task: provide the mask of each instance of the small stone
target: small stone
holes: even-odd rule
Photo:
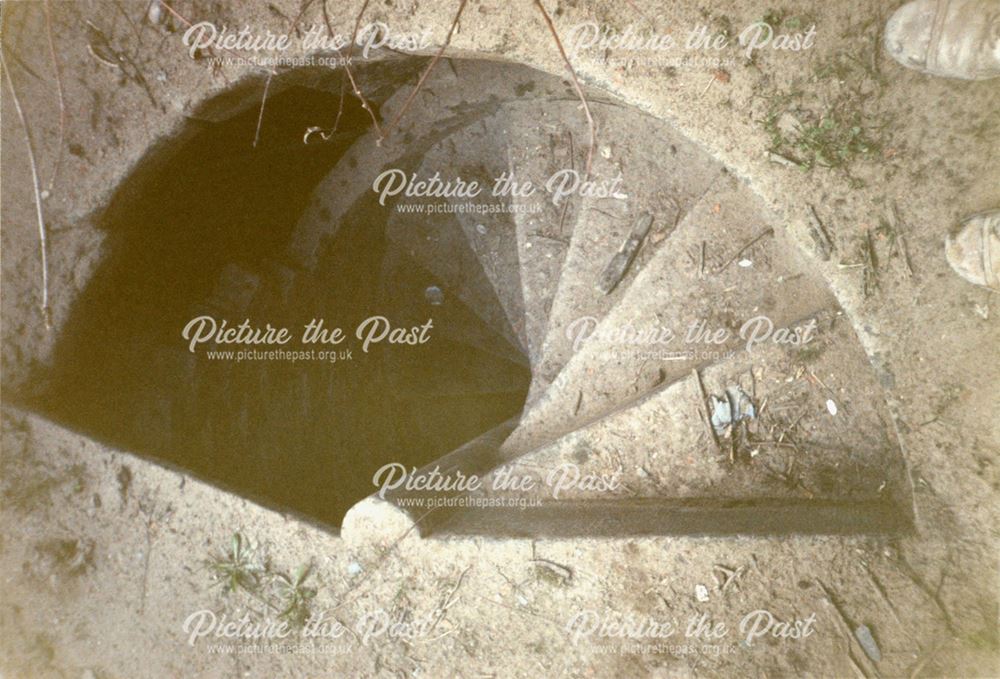
[[[751,267],[753,263],[751,260],[747,259],[742,259],[738,261],[738,266],[745,268]]]
[[[879,648],[875,641],[870,629],[865,625],[859,625],[854,632],[856,638],[868,657],[874,662],[880,662],[881,658],[881,653]]]
[[[701,584],[695,585],[695,594],[697,601],[704,603],[709,601],[709,593],[707,587]]]
[[[477,233],[481,235],[485,235],[487,233],[487,229],[485,225],[483,224],[477,224],[475,228],[476,228]]]
[[[50,197],[50,193],[47,189],[40,192],[40,196],[42,200],[46,200]]]
[[[425,298],[431,305],[440,306],[444,301],[444,293],[437,285],[433,285],[425,288]]]
[[[358,574],[362,572],[363,568],[359,563],[351,561],[347,566],[347,571],[349,575],[353,576]]]
[[[827,399],[826,404],[827,409],[831,416],[836,416],[838,412],[838,407],[836,403],[831,399]]]
[[[155,25],[160,24],[163,19],[163,9],[159,0],[152,0],[149,6],[147,17],[151,24]]]

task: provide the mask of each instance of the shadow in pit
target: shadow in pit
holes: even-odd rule
[[[338,111],[337,94],[295,86],[269,98],[258,145],[252,146],[259,114],[256,105],[218,124],[192,121],[180,135],[151,152],[115,194],[101,222],[108,235],[105,259],[74,307],[58,346],[46,390],[31,407],[100,441],[156,459],[267,504],[300,513],[336,528],[349,506],[373,492],[372,473],[390,461],[420,467],[522,410],[530,374],[524,367],[466,346],[431,341],[418,352],[378,345],[366,355],[351,335],[363,318],[424,303],[428,319],[434,311],[424,299],[401,299],[402,291],[385,281],[386,211],[372,198],[354,204],[332,237],[322,244],[317,267],[307,270],[283,253],[318,181],[333,168],[350,144],[367,131],[371,119],[354,100],[346,100],[337,138],[332,143],[303,145],[303,130]],[[202,316],[289,328],[294,340],[282,348],[297,351],[303,325],[316,317],[348,334],[336,361],[210,360],[203,346],[191,354],[180,332],[193,317]],[[464,385],[465,372],[456,370],[447,388],[423,396],[418,381],[402,389],[398,378],[412,360],[416,376],[430,364],[448,366],[458,350],[482,371],[507,374],[511,390],[489,393]]]

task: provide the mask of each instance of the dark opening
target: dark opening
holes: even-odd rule
[[[301,362],[210,360],[203,349],[192,355],[180,332],[192,318],[206,314],[229,322],[288,327],[295,339],[283,349],[296,351],[303,324],[317,317],[351,335],[359,322],[372,315],[384,315],[396,325],[415,326],[453,304],[445,285],[386,239],[387,210],[373,199],[362,198],[350,210],[333,237],[323,242],[316,267],[306,270],[286,256],[286,246],[315,186],[370,125],[370,118],[354,98],[346,98],[336,142],[303,145],[303,130],[337,112],[339,77],[329,91],[294,86],[269,98],[258,147],[252,148],[259,112],[256,105],[219,124],[192,120],[186,131],[154,152],[119,190],[104,219],[108,237],[106,259],[76,304],[57,351],[54,369],[38,407],[54,418],[109,444],[167,461],[244,494],[338,525],[346,509],[373,491],[372,473],[387,461],[420,467],[521,411],[530,377],[525,364],[435,335],[421,347],[378,345],[364,355],[356,341],[338,347],[353,352],[351,360]],[[444,306],[425,293],[432,284],[444,288]]]

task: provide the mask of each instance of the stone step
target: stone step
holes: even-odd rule
[[[527,353],[527,342],[523,320],[524,310],[515,223],[510,211],[511,199],[507,196],[493,194],[494,183],[507,170],[505,155],[499,143],[503,143],[501,128],[504,124],[509,106],[504,106],[496,113],[458,131],[428,151],[418,172],[419,177],[430,177],[438,173],[444,178],[460,178],[466,182],[477,182],[480,194],[474,197],[439,198],[436,205],[449,210],[461,227],[470,247],[476,255],[502,306],[523,352]]]
[[[481,394],[525,394],[530,374],[526,369],[503,362],[497,362],[491,357],[450,342],[438,340],[431,345],[423,347],[400,347],[384,352],[383,359],[386,368],[388,387],[401,394],[420,396],[472,396]]]
[[[517,494],[543,501],[666,497],[687,500],[712,497],[721,501],[776,500],[869,501],[902,497],[906,481],[901,457],[877,380],[846,318],[832,311],[818,314],[813,338],[805,345],[763,345],[749,352],[740,350],[698,372],[677,379],[632,404],[569,433],[553,443],[520,456],[508,465],[515,477],[531,476],[538,481],[531,490]],[[712,427],[708,420],[717,413],[715,403],[737,401],[737,393],[754,411],[735,425]],[[613,481],[614,488],[589,487],[578,480],[589,478]]]
[[[477,315],[457,298],[445,298],[437,306],[427,299],[435,287],[443,291],[442,281],[402,251],[397,244],[390,242],[387,247],[383,262],[379,308],[403,325],[410,326],[421,325],[430,320],[434,321],[430,336],[472,347],[510,363],[527,367],[527,357],[516,349],[504,338],[487,327]]]
[[[710,366],[663,385],[618,410],[583,424],[579,429],[513,459],[504,458],[502,439],[495,440],[490,450],[450,456],[446,472],[482,479],[479,491],[459,493],[464,499],[424,521],[424,534],[549,537],[681,534],[895,533],[906,529],[912,519],[906,503],[910,488],[903,459],[877,379],[846,317],[836,310],[817,313],[815,334],[806,345],[764,345],[749,352],[735,351]],[[738,386],[754,406],[753,414],[735,425],[710,430],[711,400]]]
[[[450,214],[430,216],[410,213],[395,212],[389,216],[386,228],[386,238],[395,244],[408,256],[434,275],[441,283],[439,287],[445,300],[456,299],[476,314],[490,331],[504,338],[514,351],[520,351],[520,344],[501,303],[475,252],[469,244],[461,224]]]
[[[616,305],[593,330],[588,339],[580,338],[576,351],[543,398],[534,403],[508,444],[512,451],[531,448],[539,441],[574,430],[579,423],[616,409],[660,383],[669,382],[741,345],[740,330],[751,319],[766,316],[776,330],[836,303],[823,282],[812,275],[793,244],[789,242],[749,189],[728,176],[685,217],[670,239],[669,247],[661,248],[645,265]],[[690,327],[701,322],[711,333],[726,332],[726,339],[718,344],[686,341]],[[670,343],[635,345],[621,339],[636,331],[663,340],[664,333],[674,333]]]
[[[397,440],[407,451],[420,450],[424,459],[416,461],[417,467],[421,464],[435,464],[439,459],[502,422],[518,415],[523,405],[523,393],[508,393],[445,395],[404,394],[394,395],[388,399],[389,415],[396,424],[397,430],[406,434]],[[407,454],[404,459],[413,459],[413,454]]]
[[[621,177],[623,199],[583,198],[552,305],[540,363],[536,369],[528,402],[533,403],[544,391],[573,354],[572,340],[566,333],[578,319],[589,317],[599,322],[622,297],[637,275],[660,248],[669,247],[671,232],[723,172],[721,165],[702,150],[663,122],[636,111],[597,103],[593,108],[603,139],[609,140],[594,157],[593,174],[598,177]],[[607,295],[597,288],[597,281],[613,256],[620,249],[636,222],[644,213],[653,217],[653,225],[623,277]]]

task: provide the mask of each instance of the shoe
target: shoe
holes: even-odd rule
[[[1000,291],[1000,209],[971,216],[962,222],[957,232],[947,238],[945,249],[947,261],[962,278],[972,283]]]
[[[1000,0],[911,0],[895,11],[887,23],[884,36],[886,50],[899,64],[931,75],[969,80],[980,80],[1000,77]]]

